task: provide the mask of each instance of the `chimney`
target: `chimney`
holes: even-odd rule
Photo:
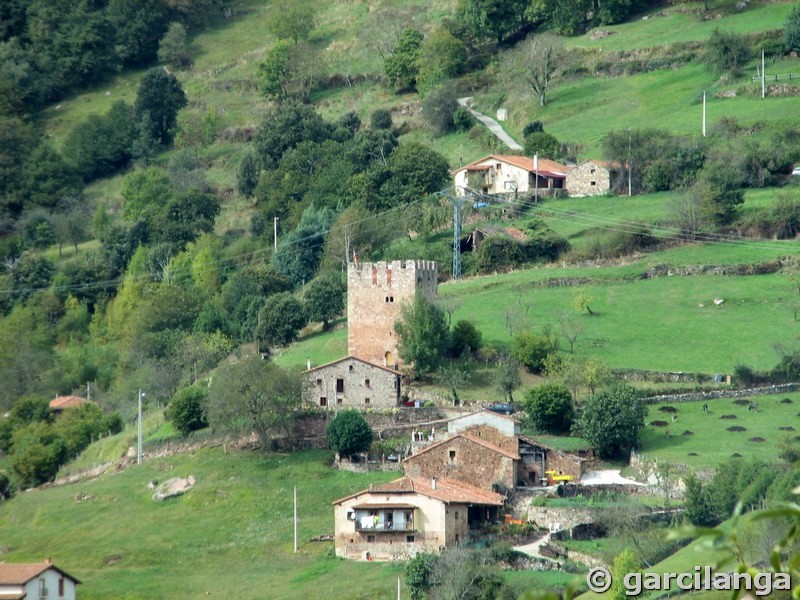
[[[432,490],[436,490],[437,479],[434,477],[432,478],[431,479],[431,488]]]
[[[50,557],[46,557],[45,562],[47,564],[52,564],[52,558]]]

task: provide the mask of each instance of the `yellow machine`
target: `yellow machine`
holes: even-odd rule
[[[572,481],[575,478],[571,475],[567,475],[561,474],[554,470],[549,470],[544,472],[547,478],[548,485],[554,485]]]

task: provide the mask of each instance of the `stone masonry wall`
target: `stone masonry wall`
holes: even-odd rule
[[[394,325],[400,314],[402,304],[413,300],[418,290],[431,300],[436,297],[437,277],[437,264],[433,261],[409,261],[401,261],[348,264],[348,354],[381,365],[392,367],[399,366],[400,360],[397,350],[397,338]]]
[[[583,462],[560,452],[552,450],[547,450],[546,459],[546,466],[548,470],[554,470],[560,474],[572,475],[575,481],[579,481],[583,473]]]
[[[518,440],[516,436],[507,436],[494,427],[487,425],[478,425],[466,428],[462,432],[499,447],[509,452],[516,454],[518,453]]]
[[[305,401],[322,409],[333,410],[337,408],[391,408],[399,405],[400,397],[399,376],[379,367],[349,358],[307,372],[309,384],[304,391]]]
[[[592,161],[586,161],[569,171],[567,175],[566,186],[570,196],[584,196],[604,194],[610,190],[611,185],[610,174],[607,168],[598,165]]]
[[[406,475],[425,478],[444,477],[455,479],[491,491],[493,483],[499,483],[508,488],[514,488],[516,463],[510,458],[460,437],[454,437],[438,446],[427,451],[409,457],[404,463]],[[451,459],[451,452],[455,453]]]

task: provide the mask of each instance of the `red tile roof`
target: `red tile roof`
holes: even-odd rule
[[[78,407],[87,402],[87,400],[78,396],[59,396],[49,402],[50,410],[59,411]]]
[[[503,496],[465,483],[446,478],[429,479],[425,478],[414,478],[406,476],[385,484],[361,491],[333,502],[334,505],[339,504],[349,499],[364,495],[375,494],[420,494],[446,503],[463,504],[476,504],[501,506],[504,501]]]
[[[49,569],[53,569],[78,584],[81,582],[54,565],[49,560],[41,563],[22,563],[14,564],[0,563],[0,585],[24,585],[28,582]]]
[[[410,461],[423,454],[438,447],[446,444],[457,438],[461,438],[490,450],[490,451],[498,453],[515,460],[520,460],[520,455],[506,450],[482,439],[463,432],[454,435],[443,440],[426,447],[415,454],[405,459],[404,462]]]
[[[491,159],[510,164],[516,166],[529,172],[534,172],[534,162],[532,157],[516,155],[489,155],[453,171],[457,172],[465,169],[469,171],[480,170],[486,167],[479,164],[485,161]],[[538,174],[558,178],[564,178],[569,170],[567,166],[548,159],[538,158]]]

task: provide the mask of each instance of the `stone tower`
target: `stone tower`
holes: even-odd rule
[[[418,290],[431,300],[435,299],[437,286],[437,265],[436,261],[401,261],[348,264],[348,354],[376,364],[393,367],[401,363],[397,350],[397,338],[393,324],[400,316],[400,309],[403,303],[413,301]]]

